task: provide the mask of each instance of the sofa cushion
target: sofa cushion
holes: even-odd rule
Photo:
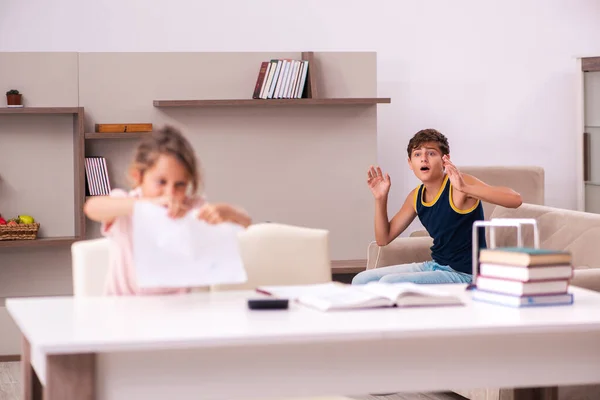
[[[536,204],[543,205],[545,200],[545,177],[543,168],[535,166],[510,166],[506,167],[494,166],[459,166],[461,172],[474,176],[489,185],[496,186],[509,187],[520,194],[524,203]],[[486,219],[490,218],[496,206],[489,203],[483,202],[484,214]]]
[[[492,214],[492,218],[536,218],[540,235],[540,248],[571,251],[573,259],[574,268],[586,267],[591,268],[600,268],[600,247],[598,239],[600,239],[600,214],[589,213],[538,205],[524,203],[518,209],[509,209],[499,206],[495,208]],[[495,228],[496,236],[496,246],[516,246],[516,228]],[[533,246],[533,226],[522,226],[524,246]]]

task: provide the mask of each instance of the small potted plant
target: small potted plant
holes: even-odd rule
[[[6,92],[7,99],[7,103],[8,107],[22,107],[22,95],[19,91],[15,89],[10,90]]]

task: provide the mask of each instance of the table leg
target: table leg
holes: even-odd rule
[[[65,355],[51,355],[47,356],[46,369],[46,384],[44,388],[44,400],[94,400],[96,391],[96,378],[95,374],[96,366],[96,359],[95,354],[69,354]]]
[[[28,340],[24,337],[22,337],[22,354],[21,358],[22,384],[22,395],[24,400],[42,400],[42,386],[36,373],[31,364],[31,349]]]
[[[544,387],[542,388],[534,388],[514,389],[514,400],[558,400],[558,387]]]

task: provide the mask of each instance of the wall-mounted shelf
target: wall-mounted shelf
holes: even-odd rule
[[[41,238],[30,240],[12,240],[0,241],[0,248],[30,247],[40,247],[59,246],[63,246],[71,244],[76,241],[83,239],[78,237],[56,237],[52,238]]]
[[[77,114],[83,111],[83,108],[77,107],[26,107],[18,108],[0,107],[0,114],[64,114]]]
[[[64,116],[71,116],[73,123],[72,139],[73,147],[73,165],[74,169],[73,173],[74,185],[74,236],[49,238],[42,238],[31,240],[0,241],[0,248],[32,247],[63,246],[70,244],[85,237],[85,218],[83,212],[83,204],[85,192],[84,157],[84,107],[0,107],[0,115],[41,115]]]
[[[216,107],[239,106],[265,107],[276,106],[308,106],[321,105],[325,106],[346,105],[364,105],[387,104],[391,103],[391,98],[303,98],[299,99],[230,99],[208,100],[154,100],[152,104],[156,107]]]
[[[153,106],[159,108],[192,107],[271,107],[294,106],[341,106],[348,105],[367,106],[379,104],[387,104],[391,103],[391,98],[365,98],[361,97],[357,98],[325,98],[321,96],[321,91],[318,85],[318,78],[319,70],[314,58],[314,52],[302,52],[301,58],[309,63],[305,87],[301,90],[302,94],[301,98],[281,98],[259,99],[255,98],[249,99],[208,99],[196,100],[192,99],[184,100],[153,100]]]
[[[151,134],[151,132],[127,132],[109,133],[105,133],[89,132],[85,134],[85,139],[91,140],[114,139],[136,139],[143,138]]]
[[[600,71],[600,57],[584,57],[586,58],[582,58],[582,70],[585,72],[591,72]]]

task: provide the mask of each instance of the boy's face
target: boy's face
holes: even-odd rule
[[[438,144],[432,142],[428,142],[423,144],[419,147],[412,150],[411,156],[408,160],[409,167],[414,173],[417,178],[423,182],[432,181],[440,178],[443,174],[444,170],[441,151]]]

